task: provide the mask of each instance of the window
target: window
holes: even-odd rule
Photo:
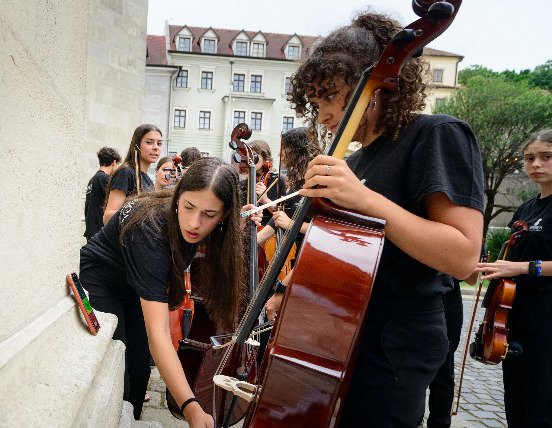
[[[174,127],[177,128],[185,128],[186,120],[186,111],[184,110],[175,110],[174,117]]]
[[[235,128],[238,124],[242,123],[245,123],[245,111],[234,111],[234,121],[233,125]]]
[[[251,78],[251,87],[250,92],[259,93],[261,92],[261,88],[262,76],[254,75],[252,75]]]
[[[283,121],[282,131],[285,132],[293,128],[294,117],[285,117],[284,116]]]
[[[203,42],[203,52],[205,53],[209,53],[214,54],[215,52],[215,40],[209,39],[205,39]]]
[[[199,129],[210,129],[211,116],[211,112],[207,111],[200,111],[199,116]]]
[[[191,39],[189,38],[180,37],[178,40],[178,50],[180,51],[191,52]]]
[[[233,91],[242,92],[244,91],[244,87],[245,75],[243,74],[234,74],[233,87]]]
[[[183,88],[187,88],[188,86],[188,70],[181,70],[178,75],[176,82],[176,87]]]
[[[299,46],[288,46],[288,58],[286,59],[293,60],[299,60],[300,58],[300,50]]]
[[[437,69],[433,70],[433,81],[436,82],[442,82],[443,80],[443,70],[441,69]]]
[[[253,43],[251,56],[256,57],[264,57],[264,44],[260,43]]]
[[[247,42],[237,42],[236,45],[236,55],[245,56],[247,55]]]
[[[286,77],[285,80],[285,88],[284,92],[286,95],[290,93],[291,88],[291,84],[290,77]]]
[[[204,89],[212,89],[213,73],[214,72],[202,72],[201,83],[201,88]]]
[[[445,98],[436,98],[435,102],[435,106],[436,108],[440,106],[445,102]]]
[[[261,130],[262,122],[262,113],[253,113],[255,112],[251,113],[251,129],[254,130]]]

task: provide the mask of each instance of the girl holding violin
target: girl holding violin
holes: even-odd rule
[[[106,190],[106,198],[104,204],[104,212],[103,221],[104,225],[108,222],[111,217],[122,207],[127,197],[145,191],[154,191],[154,184],[148,174],[148,171],[151,164],[157,162],[160,156],[162,143],[162,135],[161,131],[157,126],[149,124],[144,124],[137,127],[134,132],[125,158],[122,164],[114,173],[111,177]]]
[[[274,183],[278,178],[278,174],[273,171],[273,160],[270,147],[264,140],[256,140],[248,143],[254,154],[258,155],[258,159],[255,164],[256,174],[256,185],[255,189],[258,199],[257,203],[262,205],[270,202],[278,198],[278,183]],[[263,226],[267,224],[272,215],[273,207],[269,207],[263,211],[263,219],[261,223]],[[247,165],[242,163],[239,167],[241,174],[248,174]],[[245,184],[243,194],[247,194],[247,188]],[[268,187],[271,188],[265,193]]]
[[[345,161],[321,154],[310,162],[301,195],[328,198],[337,205],[386,221],[386,238],[372,291],[356,364],[339,423],[339,427],[415,427],[424,414],[426,390],[446,357],[448,345],[442,295],[453,288],[452,277],[466,278],[473,272],[479,259],[483,222],[483,176],[480,154],[475,136],[467,124],[450,116],[417,114],[423,109],[426,87],[424,80],[426,67],[420,58],[409,58],[401,70],[397,92],[384,88],[375,90],[354,137],[363,146]],[[382,15],[367,13],[358,16],[350,25],[336,30],[320,42],[292,77],[292,89],[289,98],[299,115],[307,120],[315,132],[319,123],[329,132],[336,131],[352,93],[364,70],[377,63],[385,46],[400,29],[398,23]]]
[[[90,242],[81,249],[80,262],[80,276],[82,283],[89,292],[91,305],[98,310],[118,315],[118,324],[112,339],[121,340],[126,346],[125,385],[124,399],[133,403],[135,418],[139,420],[150,372],[148,346],[163,379],[192,428],[214,427],[213,418],[202,409],[193,395],[172,342],[169,327],[169,310],[180,306],[185,294],[184,272],[192,261],[199,243],[205,246],[205,259],[201,266],[201,284],[194,284],[212,320],[230,331],[234,331],[244,294],[242,239],[242,229],[246,224],[245,220],[240,223],[240,202],[238,174],[233,167],[215,158],[205,158],[195,162],[174,189],[140,195],[126,203]],[[251,219],[258,223],[261,216]]]
[[[493,263],[480,263],[476,271],[485,272],[483,279],[492,279],[504,277],[513,277],[516,284],[516,293],[508,319],[508,341],[520,343],[522,349],[521,356],[508,355],[503,362],[504,401],[508,426],[512,428],[523,427],[552,427],[552,330],[551,326],[552,296],[552,128],[536,133],[529,138],[522,149],[525,170],[530,179],[539,185],[540,195],[522,203],[513,216],[508,226],[512,228],[515,221],[523,221],[529,225],[528,233],[524,236],[510,249],[508,260],[498,260]]]

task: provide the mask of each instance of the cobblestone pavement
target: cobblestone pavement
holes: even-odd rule
[[[453,427],[473,427],[477,428],[494,427],[507,427],[503,402],[502,370],[500,365],[487,365],[476,361],[468,356],[466,361],[458,415],[453,418]],[[157,369],[153,367],[148,389],[148,393],[151,398],[149,403],[144,403],[144,408],[141,419],[148,421],[159,421],[164,428],[188,427],[186,423],[173,417],[168,410],[165,399],[165,385],[160,377]],[[460,344],[455,356],[455,363],[458,379],[462,358],[467,328],[469,324],[472,308],[473,296],[463,294],[464,322]],[[479,307],[474,325],[475,330],[479,324],[478,320],[483,319],[484,311]],[[234,428],[239,428],[242,424],[237,424]]]
[[[458,416],[478,428],[491,427],[506,427],[506,418],[504,408],[503,395],[502,370],[501,365],[489,365],[473,360],[468,354],[464,371],[464,378],[461,388],[461,395]],[[460,344],[455,355],[455,364],[458,380],[463,356],[466,334],[470,321],[473,303],[473,296],[463,293],[464,321]],[[474,323],[474,330],[476,330],[484,316],[484,310],[479,305]],[[472,330],[471,340],[472,342],[474,333]]]

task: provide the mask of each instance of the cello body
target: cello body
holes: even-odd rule
[[[287,289],[261,365],[261,382],[244,426],[249,427],[327,427],[334,426],[341,412],[359,348],[367,308],[384,241],[384,222],[341,209],[327,201],[316,200],[321,211],[314,216],[299,254],[291,282]]]
[[[194,305],[193,321],[188,337],[184,339],[183,328],[183,312],[181,308],[169,312],[169,322],[172,341],[191,389],[203,409],[217,420],[223,420],[231,407],[232,395],[224,390],[217,388],[214,395],[212,379],[225,355],[225,349],[214,350],[209,337],[222,335],[227,332],[220,329],[210,318],[202,303],[202,299],[193,295]],[[240,376],[249,382],[255,383],[257,379],[257,363],[258,347],[247,344],[245,346],[233,348],[222,373],[229,376]],[[238,401],[232,411],[230,418],[230,425],[237,423],[243,418],[248,408],[248,403]],[[166,395],[168,409],[174,417],[185,420],[180,412],[180,408],[167,388]],[[192,284],[199,284],[199,271],[202,258],[199,252],[200,257],[194,258],[191,267],[191,278]],[[259,275],[264,274],[265,264],[262,258]],[[217,414],[213,415],[214,401]]]

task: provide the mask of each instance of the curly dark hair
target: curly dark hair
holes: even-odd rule
[[[97,153],[98,161],[99,159],[100,166],[108,167],[115,161],[120,164],[121,160],[121,157],[116,149],[108,147],[102,147]]]
[[[325,81],[330,83],[341,80],[351,87],[346,99],[349,100],[364,71],[377,63],[384,49],[388,45],[392,37],[403,28],[395,21],[383,15],[368,12],[359,14],[350,25],[338,29],[319,41],[313,48],[308,58],[291,77],[291,89],[288,99],[299,116],[305,118],[312,129],[318,127],[318,107],[309,103],[309,96],[323,97],[331,87],[321,88],[315,95],[315,88],[318,83]],[[375,130],[396,139],[403,128],[410,123],[425,106],[425,101],[427,85],[425,81],[428,65],[420,58],[410,58],[403,67],[399,77],[399,90],[381,89],[382,109]],[[322,130],[321,136],[326,137],[326,130]]]
[[[284,154],[284,158],[286,162],[287,174],[285,179],[286,189],[290,192],[298,190],[304,185],[304,177],[307,170],[308,163],[321,152],[320,148],[310,137],[307,127],[300,127],[291,129],[282,134],[281,150]]]

